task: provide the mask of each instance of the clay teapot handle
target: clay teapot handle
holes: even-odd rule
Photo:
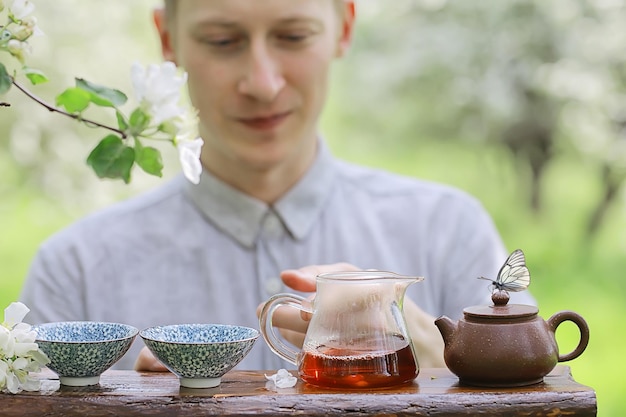
[[[577,358],[587,347],[589,340],[589,329],[585,320],[578,314],[572,311],[566,311],[557,312],[547,320],[547,324],[553,333],[556,332],[556,328],[564,321],[572,321],[579,328],[580,334],[580,340],[577,347],[571,352],[565,355],[558,354],[558,362],[565,362]]]

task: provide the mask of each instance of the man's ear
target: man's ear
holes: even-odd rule
[[[167,61],[171,61],[177,64],[175,52],[172,43],[172,38],[170,30],[167,23],[167,18],[165,14],[165,10],[162,8],[158,8],[153,11],[153,19],[154,23],[159,35],[161,44],[163,58]]]
[[[346,53],[348,49],[351,44],[354,25],[356,13],[355,8],[355,2],[352,0],[344,0],[344,8],[342,16],[341,27],[341,33],[338,42],[336,56],[341,57]]]

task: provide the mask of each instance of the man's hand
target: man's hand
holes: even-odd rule
[[[284,283],[290,288],[296,291],[312,293],[316,291],[316,276],[323,273],[343,271],[355,271],[360,269],[348,263],[335,263],[337,264],[317,265],[312,265],[297,269],[283,271],[280,276]],[[302,347],[310,318],[308,314],[289,307],[282,307],[277,309],[273,316],[272,320],[274,324],[279,330],[283,338],[298,348]],[[264,302],[257,307],[257,316],[259,316],[264,305]]]
[[[416,352],[418,362],[420,367],[428,368],[445,367],[443,354],[444,346],[443,339],[438,329],[434,324],[435,318],[425,312],[412,301],[408,298],[405,298],[403,314],[407,323],[408,330]]]

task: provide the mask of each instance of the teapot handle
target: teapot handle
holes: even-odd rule
[[[564,321],[572,321],[579,328],[580,334],[580,340],[576,348],[570,353],[563,355],[559,353],[558,362],[565,362],[577,358],[587,347],[589,340],[589,329],[585,320],[578,314],[572,311],[565,311],[557,312],[546,321],[552,333],[556,332],[557,327]]]
[[[269,298],[264,305],[259,317],[259,325],[261,333],[266,342],[272,351],[277,355],[291,363],[297,365],[298,356],[300,352],[296,350],[291,346],[285,343],[281,338],[277,336],[273,322],[273,315],[277,308],[284,306],[289,306],[305,312],[312,313],[312,311],[302,306],[304,302],[305,306],[308,302],[305,298],[295,294],[281,293]]]

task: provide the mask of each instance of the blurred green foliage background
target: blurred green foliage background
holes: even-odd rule
[[[337,64],[329,105],[322,121],[322,131],[336,155],[355,162],[454,185],[477,196],[491,213],[509,249],[523,248],[532,277],[531,291],[539,301],[540,313],[546,319],[559,310],[573,309],[587,319],[591,330],[590,345],[581,357],[569,363],[576,380],[597,390],[600,416],[626,415],[624,366],[621,361],[625,343],[626,283],[621,274],[626,268],[626,212],[623,183],[626,176],[626,24],[625,0],[511,0],[504,2],[425,0],[362,0],[357,3],[359,18],[354,46],[348,56]],[[103,133],[45,111],[13,89],[1,99],[12,106],[0,108],[0,306],[5,306],[17,298],[30,261],[39,244],[52,233],[88,213],[164,182],[137,171],[131,184],[98,180],[83,161]],[[159,0],[58,0],[54,2],[33,0],[44,36],[32,40],[34,52],[27,62],[47,74],[52,82],[31,89],[47,101],[72,84],[75,76],[130,92],[130,65],[137,60],[143,64],[161,61],[150,12]],[[576,327],[567,323],[560,327],[556,337],[563,352],[572,350],[579,336]],[[179,171],[174,148],[163,147],[167,178]],[[94,114],[105,119],[112,115]]]

